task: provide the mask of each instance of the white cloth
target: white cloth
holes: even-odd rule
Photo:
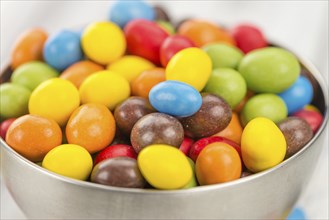
[[[328,84],[328,1],[149,1],[153,4],[159,4],[164,6],[170,11],[170,15],[177,20],[188,17],[195,17],[212,20],[229,27],[233,26],[242,22],[249,22],[258,26],[263,30],[267,38],[289,48],[298,54],[312,61],[324,76]],[[35,1],[1,1],[1,67],[3,68],[8,60],[11,47],[16,37],[25,30],[31,27],[43,27],[51,33],[63,28],[78,27],[93,21],[106,20],[110,5],[114,2],[108,1]],[[308,219],[329,219],[328,209],[328,129],[327,131],[326,144],[319,159],[317,167],[308,187],[301,197],[298,203],[305,211]],[[8,193],[7,189],[1,184],[1,219],[17,219],[24,218]]]

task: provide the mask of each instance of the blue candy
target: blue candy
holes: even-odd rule
[[[304,211],[300,208],[294,208],[291,212],[286,219],[287,220],[306,220],[306,217]]]
[[[65,69],[74,63],[82,59],[83,55],[80,44],[80,35],[77,33],[72,31],[64,30],[50,37],[46,42],[43,51],[44,58],[47,63],[51,66],[60,71]]]
[[[122,28],[130,21],[134,19],[142,19],[151,20],[151,21],[155,19],[155,12],[153,8],[148,4],[143,1],[139,0],[132,1],[120,0],[114,3],[110,10],[109,15],[109,20],[115,23],[121,27]]]
[[[152,88],[149,94],[149,99],[151,104],[157,111],[171,115],[181,117],[185,117],[190,116],[196,113],[200,108],[202,104],[202,98],[199,92],[191,86],[185,83],[177,81],[172,81],[168,80],[158,84]]]
[[[300,76],[293,85],[283,92],[279,94],[278,94],[284,101],[288,109],[288,114],[291,114],[301,109],[306,105],[311,103],[313,96],[313,90],[312,86],[310,82],[306,77],[302,76]]]

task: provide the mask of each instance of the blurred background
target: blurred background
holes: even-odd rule
[[[154,5],[160,5],[167,9],[173,21],[177,22],[185,18],[199,18],[211,20],[228,28],[241,23],[251,23],[261,28],[268,39],[290,49],[300,56],[310,60],[324,76],[328,86],[328,0],[320,1],[313,0],[309,1],[187,1],[148,1]],[[64,28],[80,27],[93,21],[107,20],[109,8],[113,2],[108,0],[100,1],[95,0],[75,1],[46,0],[42,1],[25,1],[1,0],[1,29],[0,33],[1,51],[1,70],[8,63],[11,47],[18,36],[27,29],[33,27],[42,27],[51,34]],[[327,126],[325,145],[313,176],[306,191],[301,196],[296,206],[303,208],[308,219],[329,219],[328,208],[328,128]],[[0,177],[1,185],[1,219],[24,219],[24,216],[14,202]]]

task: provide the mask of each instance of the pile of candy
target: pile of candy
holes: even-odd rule
[[[138,188],[177,189],[227,182],[274,167],[300,150],[312,137],[322,123],[322,115],[311,103],[313,96],[312,84],[307,77],[301,75],[300,63],[292,53],[284,49],[270,46],[259,29],[250,25],[239,25],[229,31],[211,22],[195,19],[183,20],[175,29],[164,10],[158,7],[153,7],[142,1],[117,1],[111,7],[109,20],[88,24],[80,34],[68,29],[49,36],[43,29],[30,29],[21,36],[13,47],[11,63],[12,73],[11,82],[1,84],[1,135],[8,145],[27,159],[40,164],[43,168],[68,177],[112,186]]]

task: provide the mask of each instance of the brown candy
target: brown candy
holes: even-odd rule
[[[131,133],[131,143],[133,147],[137,153],[141,151],[144,147],[154,144],[166,144],[172,146],[179,147],[184,139],[184,131],[182,126],[179,121],[175,118],[171,116],[161,113],[151,113],[141,118],[134,126]]]
[[[155,20],[159,20],[166,21],[170,22],[170,18],[168,14],[165,9],[162,6],[156,5],[152,8],[154,8],[155,14]]]
[[[286,140],[287,144],[287,149],[285,158],[289,158],[290,157],[296,153],[301,149],[312,139],[313,135],[313,134],[312,130],[310,126],[304,119],[296,117],[289,117],[284,120],[278,124],[278,125],[284,136]]]
[[[144,188],[146,182],[141,173],[138,167],[137,161],[134,159],[126,157],[117,157],[115,158],[107,159],[97,164],[94,168],[91,175],[91,181],[100,184],[113,186],[131,188]]]
[[[202,93],[202,105],[199,111],[193,115],[185,118],[181,118],[180,120],[184,128],[186,135],[192,138],[198,138],[207,137],[213,135],[226,128],[230,122],[232,115],[232,111],[229,105],[225,101],[225,100],[215,95],[207,93]]]
[[[150,104],[146,98],[140,97],[134,96],[136,97],[131,97],[124,101],[124,102],[117,106],[114,112],[114,117],[117,124],[117,125],[123,133],[129,136],[134,125],[139,119],[146,115],[155,111]]]

